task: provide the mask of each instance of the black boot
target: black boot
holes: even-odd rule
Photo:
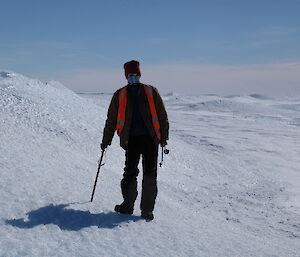
[[[154,219],[154,217],[153,212],[146,212],[142,211],[141,216],[141,218],[146,219],[144,220],[150,221]]]
[[[125,205],[123,202],[122,204],[118,205],[115,206],[114,210],[119,213],[124,214],[131,214],[129,215],[133,214],[133,208]]]

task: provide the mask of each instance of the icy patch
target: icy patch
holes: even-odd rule
[[[55,88],[60,89],[67,89],[64,85],[57,81],[50,81],[45,83],[47,84],[45,85],[49,85]]]
[[[0,71],[0,89],[5,89],[13,84],[14,83],[8,83],[9,80],[14,77],[15,74],[9,71]]]
[[[300,118],[296,118],[294,119],[290,122],[290,126],[291,125],[295,126],[300,127]]]
[[[224,96],[224,98],[239,98],[242,96],[240,95],[228,95]]]
[[[175,92],[171,92],[167,93],[163,96],[169,97],[176,96],[174,97],[179,96],[179,94]]]
[[[11,77],[11,73],[10,72],[0,71],[0,78],[10,78]]]
[[[253,98],[264,100],[268,100],[271,99],[271,98],[261,94],[250,94],[249,96]]]
[[[297,103],[293,104],[282,104],[276,105],[273,107],[289,110],[296,111],[300,111],[300,103],[295,104]]]

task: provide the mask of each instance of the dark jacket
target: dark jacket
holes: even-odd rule
[[[157,89],[153,87],[153,96],[160,125],[161,133],[161,141],[159,142],[156,136],[152,123],[152,118],[147,98],[142,84],[139,84],[138,95],[139,104],[138,104],[140,113],[147,128],[149,133],[157,145],[161,142],[165,142],[168,140],[169,128],[169,124],[167,114],[164,106],[163,101]],[[116,129],[116,125],[119,105],[119,89],[115,92],[113,96],[108,110],[107,117],[103,134],[102,144],[106,145],[110,145]],[[125,122],[124,127],[120,136],[120,144],[122,148],[126,150],[128,143],[131,126],[132,117],[133,111],[133,97],[130,92],[130,90],[127,90],[127,101],[125,117]]]
[[[146,126],[140,111],[139,104],[139,98],[138,93],[140,86],[140,84],[129,84],[127,87],[127,92],[129,92],[131,96],[131,98],[133,102],[132,111],[131,126],[130,131],[130,135],[134,136],[138,136],[145,135],[149,134],[148,128]]]

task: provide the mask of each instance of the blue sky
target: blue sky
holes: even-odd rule
[[[273,0],[250,1],[242,0],[181,1],[131,0],[122,1],[68,0],[53,1],[33,0],[0,0],[0,68],[12,70],[30,76],[46,79],[57,79],[76,91],[112,91],[124,82],[122,66],[127,60],[136,59],[141,62],[142,73],[147,83],[155,82],[161,84],[163,91],[172,91],[171,81],[175,91],[183,91],[181,84],[187,82],[190,93],[250,93],[263,87],[260,93],[274,93],[274,83],[278,84],[275,91],[282,95],[286,91],[280,89],[285,80],[289,80],[285,85],[289,85],[289,94],[300,93],[300,77],[297,75],[300,61],[300,1],[294,0],[279,1]],[[257,88],[252,89],[248,79],[257,77]],[[274,82],[274,74],[282,73],[280,84]],[[232,74],[233,80],[226,80],[229,71],[236,70]],[[268,73],[261,74],[261,70],[267,70]],[[202,77],[197,76],[198,70]]]

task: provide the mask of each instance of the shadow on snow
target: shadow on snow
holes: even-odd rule
[[[25,221],[24,218],[16,219],[6,220],[6,224],[25,229],[29,229],[39,225],[56,224],[61,230],[77,231],[81,229],[86,227],[97,226],[101,228],[113,228],[117,226],[121,223],[131,221],[136,221],[141,218],[137,216],[127,215],[118,214],[114,212],[102,213],[97,214],[93,214],[88,211],[84,211],[64,208],[70,205],[68,204],[54,205],[52,204],[47,206],[28,212],[28,220]]]

